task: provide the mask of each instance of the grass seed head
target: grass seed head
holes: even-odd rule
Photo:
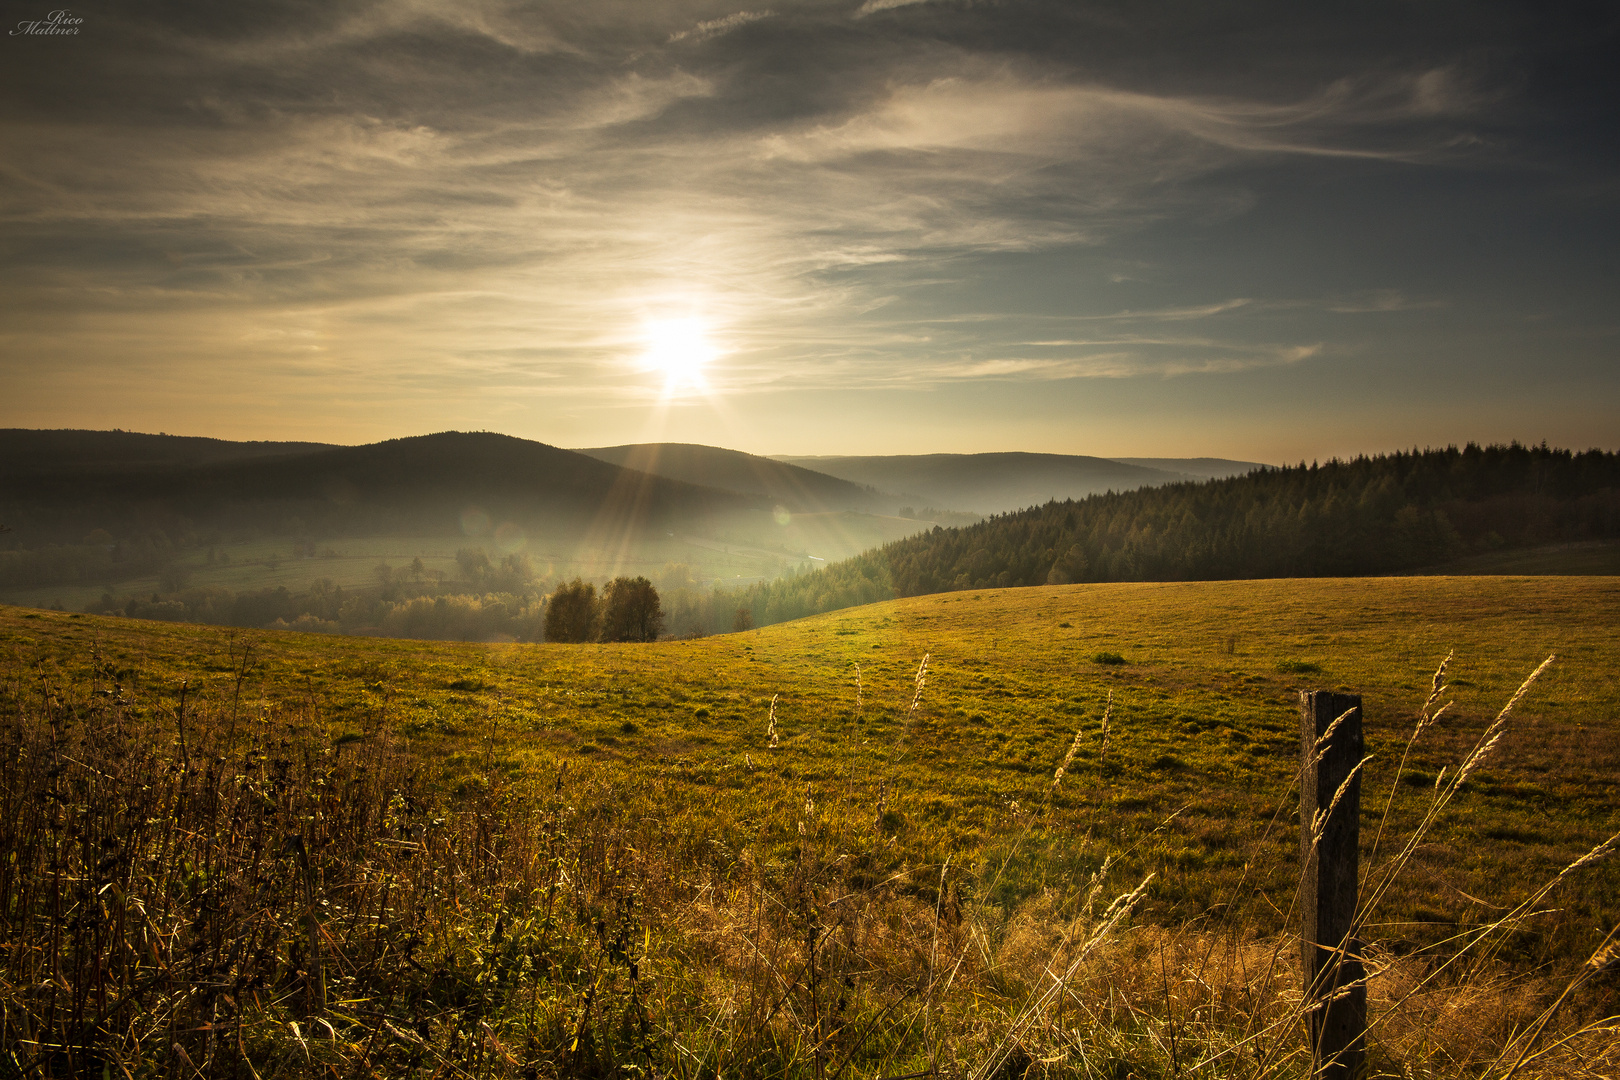
[[[1064,758],[1055,771],[1051,787],[1054,792],[1075,756],[1083,736],[1082,730],[1077,729],[1073,740]]]

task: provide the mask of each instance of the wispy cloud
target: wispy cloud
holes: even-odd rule
[[[866,0],[854,13],[854,18],[861,18],[879,12],[904,7],[913,6],[930,2],[930,0]]]
[[[1439,154],[1445,147],[1423,138],[1393,144],[1387,137],[1358,141],[1354,137],[1401,121],[1463,111],[1470,101],[1445,70],[1377,80],[1341,80],[1304,99],[1288,104],[1147,94],[1092,84],[1074,84],[990,71],[972,76],[951,76],[894,88],[870,108],[835,125],[821,126],[769,139],[766,152],[806,162],[874,153],[972,151],[1056,160],[1097,159],[1126,147],[1130,164],[1189,156],[1187,147],[1173,145],[1178,140],[1227,151],[1359,157],[1414,158]]]
[[[1496,100],[1462,63],[1419,56],[1402,69],[1379,53],[1307,78],[1152,81],[1070,60],[1011,8],[938,2],[930,19],[864,19],[923,0],[850,0],[735,12],[708,0],[646,6],[388,0],[334,5],[303,22],[249,8],[209,25],[130,21],[121,40],[106,34],[75,95],[58,94],[51,68],[0,125],[9,152],[0,166],[0,285],[12,310],[0,332],[6,355],[61,365],[69,381],[118,360],[218,388],[221,359],[296,398],[319,380],[329,393],[503,394],[502,407],[563,397],[639,403],[649,391],[632,367],[643,319],[699,311],[724,354],[711,381],[719,390],[760,395],[810,388],[1173,376],[1254,370],[1332,353],[1330,317],[1434,310],[1441,301],[1397,281],[1360,280],[1302,297],[1209,275],[1178,282],[1175,257],[1126,250],[1131,237],[1240,219],[1256,205],[1249,174],[1279,167],[1454,163],[1474,152],[1462,129]],[[1059,296],[1042,259],[1103,259]]]
[[[1320,355],[1323,349],[1322,342],[1299,345],[1260,345],[1204,339],[1192,340],[1130,338],[1117,340],[1072,341],[1068,347],[1085,346],[1095,351],[1060,357],[1002,357],[933,366],[922,373],[925,378],[943,380],[1029,380],[1116,379],[1145,377],[1174,378],[1192,375],[1228,374],[1293,365]]]
[[[678,31],[670,35],[668,42],[674,43],[686,40],[700,41],[721,35],[753,22],[773,17],[775,13],[770,10],[758,11],[742,11],[720,18],[704,21],[689,29]]]

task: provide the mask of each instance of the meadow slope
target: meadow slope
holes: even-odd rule
[[[976,849],[1006,827],[1012,807],[1038,804],[1077,729],[1083,737],[1055,807],[1159,874],[1152,898],[1165,917],[1192,917],[1217,900],[1275,814],[1295,813],[1290,787],[1298,755],[1296,691],[1321,687],[1363,694],[1370,754],[1365,817],[1373,823],[1434,668],[1451,650],[1452,711],[1415,749],[1401,788],[1416,802],[1444,764],[1454,764],[1527,673],[1550,653],[1559,657],[1436,839],[1447,845],[1412,904],[1437,919],[1466,919],[1475,898],[1565,864],[1620,827],[1620,640],[1620,578],[1394,578],[1079,585],[956,593],[891,601],[748,632],[652,645],[452,644],[238,631],[1,608],[11,670],[87,670],[92,647],[132,676],[157,710],[189,679],[192,694],[218,693],[235,678],[231,650],[253,642],[245,694],[272,710],[313,705],[337,746],[389,731],[461,773],[491,760],[513,775],[578,758],[621,773],[675,775],[694,788],[749,792],[738,813],[773,786],[845,789],[873,801],[880,782],[918,861]],[[1272,828],[1277,888],[1291,888],[1296,837],[1293,825]],[[1110,694],[1115,702],[1106,763],[1096,736]],[[927,653],[927,684],[912,714],[913,676]],[[766,726],[773,697],[781,746],[769,752]],[[1613,880],[1601,909],[1618,918]]]
[[[1299,1042],[1287,937],[1297,875],[1297,689],[1340,688],[1364,695],[1368,752],[1361,837],[1369,857],[1393,791],[1381,866],[1526,675],[1551,653],[1559,657],[1509,717],[1509,727],[1411,857],[1365,934],[1377,963],[1378,1067],[1449,1061],[1439,1075],[1486,1075],[1491,1055],[1528,1051],[1527,1026],[1552,1002],[1564,1010],[1548,1037],[1618,1010],[1607,983],[1556,996],[1620,918],[1620,859],[1561,872],[1620,830],[1620,578],[1403,578],[1062,586],[919,596],[727,636],[644,645],[475,645],[236,631],[0,607],[0,705],[13,720],[1,766],[20,878],[0,869],[8,910],[40,912],[8,923],[6,1008],[23,1033],[54,1030],[65,1062],[238,1060],[312,1076],[325,1066],[409,1073],[430,1057],[498,1075],[888,1075],[937,1068],[979,1075],[1176,1075],[1190,1057],[1227,1062],[1218,1076],[1298,1076]],[[51,923],[49,879],[76,896],[92,906],[135,893],[175,958],[188,940],[190,966],[141,967],[146,931],[123,954],[130,982],[98,999],[83,987],[120,969],[92,933],[73,967],[54,957],[79,922]],[[1393,775],[1437,665],[1450,651],[1448,709]],[[1613,1046],[1576,1037],[1535,1076],[1602,1068]],[[154,1011],[198,1025],[173,1046],[138,1029]],[[81,837],[83,870],[47,844],[52,836]],[[1067,1023],[1053,995],[1087,986]],[[1505,909],[1538,894],[1532,909],[1494,933]],[[129,781],[131,810],[95,800]],[[291,832],[271,857],[253,837]],[[63,1012],[58,997],[77,985],[79,1013]],[[1464,965],[1445,959],[1478,938]],[[304,1040],[319,1019],[331,1041]]]

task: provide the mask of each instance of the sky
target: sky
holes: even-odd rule
[[[787,455],[1022,450],[1114,456],[1216,456],[1274,463],[1478,441],[1620,448],[1620,75],[1620,11],[1612,3],[1376,2],[1353,5],[1065,0],[548,0],[85,4],[5,0],[0,62],[0,426],[111,428],[221,437],[358,443],[445,430],[491,430],[568,447],[670,439]]]

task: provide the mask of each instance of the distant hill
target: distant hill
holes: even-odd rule
[[[899,501],[863,485],[796,465],[729,449],[687,443],[648,443],[583,449],[576,452],[612,464],[671,479],[767,497],[791,511],[801,513],[855,510],[894,513]]]
[[[120,431],[0,429],[0,461],[4,476],[86,472],[134,472],[159,467],[184,467],[268,457],[283,457],[333,448],[328,444],[304,442],[238,442],[220,439]]]
[[[1182,474],[1186,477],[1216,479],[1245,475],[1256,470],[1274,468],[1275,466],[1261,463],[1206,457],[1194,458],[1119,458],[1109,459],[1125,464]]]
[[[1160,581],[1379,575],[1450,565],[1467,556],[1620,538],[1620,454],[1595,450],[1582,453],[1517,445],[1467,446],[1260,471],[1223,480],[1181,483],[1040,505],[962,528],[938,529],[901,540],[814,573],[757,585],[738,595],[760,625],[893,597],[978,588],[1117,581]]]
[[[353,447],[265,450],[264,444],[215,445],[215,440],[150,441],[175,437],[96,433],[31,433],[6,432],[10,456],[0,474],[0,521],[8,525],[0,561],[0,585],[112,580],[161,566],[178,551],[243,536],[268,535],[308,539],[361,535],[484,536],[504,522],[597,549],[618,546],[708,515],[770,509],[764,499],[637,472],[554,446],[490,433],[444,433]],[[127,461],[107,461],[125,442],[135,451]]]
[[[1065,499],[1082,498],[1111,490],[1120,491],[1190,479],[1186,473],[1086,456],[1008,452],[1004,453],[867,456],[777,456],[775,460],[815,470],[859,484],[910,497],[933,506],[983,514],[999,513]]]

